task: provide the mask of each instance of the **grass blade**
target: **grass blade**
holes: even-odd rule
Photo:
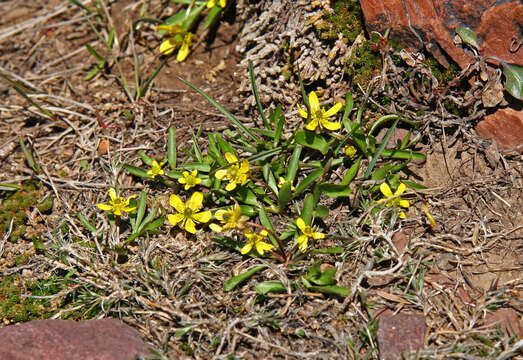
[[[263,109],[259,96],[255,80],[254,70],[252,61],[248,61],[248,67],[249,71],[251,84],[257,107],[259,113],[262,118],[264,124],[267,129],[272,130],[272,128],[265,115]]]
[[[368,167],[365,172],[364,176],[365,180],[371,173],[377,161],[381,155],[387,145],[387,144],[391,137],[399,121],[399,117],[398,116],[392,125],[387,132],[383,141],[373,158],[371,160]]]
[[[176,168],[177,160],[176,139],[176,129],[175,127],[171,127],[170,129],[169,127],[168,138],[168,145],[167,143],[168,151],[168,160],[171,170],[175,170]]]

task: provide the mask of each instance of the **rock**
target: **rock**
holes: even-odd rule
[[[476,33],[481,50],[481,56],[495,56],[513,64],[523,65],[522,46],[517,50],[517,44],[521,41],[520,27],[523,22],[523,5],[520,0],[511,0],[500,2],[495,2],[491,0],[368,0],[360,2],[365,19],[365,25],[368,32],[377,31],[383,34],[387,28],[391,28],[390,37],[398,40],[400,44],[409,50],[416,51],[426,47],[443,66],[448,67],[449,63],[445,55],[453,59],[461,68],[466,67],[472,60],[473,53],[464,46],[454,45],[455,29],[461,26],[468,27]]]
[[[523,328],[522,323],[523,319],[520,320],[519,315],[514,309],[508,308],[501,308],[496,311],[492,313],[488,313],[484,321],[485,326],[494,327],[501,326],[506,336],[515,336],[521,338],[523,337]]]
[[[141,339],[138,332],[121,321],[114,319],[101,319],[78,322],[67,320],[48,320],[34,321],[16,325],[11,325],[0,329],[0,359],[6,360],[136,360],[138,355],[150,356],[151,347]]]
[[[476,126],[475,130],[480,137],[491,139],[499,149],[506,152],[513,152],[511,151],[523,152],[523,109],[517,110],[509,107],[498,110],[492,114],[485,116],[484,120],[480,121]]]
[[[379,328],[377,336],[380,355],[380,360],[390,360],[403,359],[402,354],[406,352],[414,352],[423,348],[426,329],[425,318],[422,314],[411,314],[399,313],[395,315],[389,309],[379,315]]]

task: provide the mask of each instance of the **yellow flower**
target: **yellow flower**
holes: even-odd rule
[[[196,232],[195,224],[200,223],[206,223],[211,219],[212,215],[210,211],[197,212],[201,206],[203,201],[203,194],[200,192],[194,192],[186,204],[176,195],[171,195],[169,201],[170,205],[179,213],[168,215],[168,221],[174,226],[178,225],[181,228],[183,228],[190,233],[195,234]]]
[[[169,38],[161,43],[159,51],[163,55],[168,55],[174,51],[178,46],[180,49],[177,54],[177,61],[181,62],[185,60],[189,53],[189,48],[192,43],[192,34],[183,30],[182,29],[180,24],[175,24],[171,25],[161,25],[157,27],[157,31],[164,30],[168,32]]]
[[[394,194],[392,192],[388,184],[384,182],[380,186],[380,190],[385,197],[381,199],[377,202],[382,202],[386,201],[386,206],[401,207],[408,208],[410,204],[407,200],[401,199],[400,195],[406,190],[406,185],[401,182]],[[406,216],[404,212],[400,210],[399,216],[403,220]],[[399,196],[393,199],[389,200],[388,199],[394,196]]]
[[[153,160],[151,167],[151,169],[147,171],[147,175],[152,175],[150,176],[154,179],[157,175],[163,175],[164,173],[163,169],[162,171],[162,166],[166,163],[164,162],[159,163],[155,160]]]
[[[214,0],[209,0],[207,3],[207,8],[212,8],[216,5],[216,1]],[[218,3],[221,8],[224,8],[226,5],[226,0],[218,0]]]
[[[136,207],[128,207],[131,199],[137,196],[133,195],[126,199],[117,196],[115,188],[110,188],[108,192],[110,199],[107,204],[100,203],[96,205],[99,209],[112,212],[114,215],[118,216],[122,215],[122,212],[130,212],[136,209]]]
[[[282,188],[285,183],[287,183],[287,182],[284,177],[279,177],[279,179],[278,188]],[[294,191],[295,189],[295,188],[291,183],[291,191]]]
[[[229,182],[226,187],[226,191],[231,191],[236,188],[237,184],[244,185],[249,177],[249,162],[245,159],[242,160],[241,165],[238,159],[234,154],[228,152],[224,154],[228,163],[231,164],[228,168],[218,170],[215,175],[220,180],[226,178]]]
[[[357,153],[357,149],[353,146],[351,145],[347,145],[344,147],[344,151],[347,156],[351,159],[353,159]]]
[[[178,181],[181,184],[185,184],[184,188],[185,190],[189,190],[190,188],[195,186],[201,183],[202,179],[197,176],[197,170],[194,170],[190,173],[186,171],[183,172],[183,178],[179,178]]]
[[[241,213],[241,207],[235,202],[234,206],[226,210],[218,210],[215,214],[215,218],[225,225],[221,226],[214,223],[209,225],[211,229],[216,232],[224,232],[228,230],[238,229],[239,230],[243,229],[245,223],[249,218]]]
[[[337,130],[341,128],[341,123],[337,122],[333,122],[329,121],[330,117],[337,113],[342,107],[342,103],[337,103],[327,111],[322,107],[321,108],[317,96],[314,91],[311,91],[309,95],[309,103],[311,114],[311,120],[305,127],[307,130],[314,131],[318,126],[320,130],[324,128],[332,131]],[[299,113],[303,118],[308,119],[309,114],[298,105],[298,109]]]
[[[308,245],[308,239],[321,239],[325,237],[324,233],[319,232],[315,232],[311,226],[305,224],[304,220],[302,218],[298,218],[296,223],[302,234],[297,238],[297,242],[299,246],[300,252],[306,252]]]
[[[254,233],[248,229],[246,229],[243,234],[248,238],[248,242],[241,250],[241,254],[247,254],[252,250],[253,246],[260,255],[264,255],[264,252],[272,250],[274,247],[273,245],[260,241],[269,234],[266,229],[262,230],[259,234]]]

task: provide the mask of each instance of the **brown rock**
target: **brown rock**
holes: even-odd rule
[[[402,254],[407,247],[409,240],[408,236],[404,233],[400,231],[397,232],[392,235],[392,241],[398,252],[398,253]]]
[[[396,39],[405,47],[410,50],[419,50],[426,47],[442,65],[449,66],[445,54],[449,56],[463,69],[472,59],[472,53],[463,46],[456,46],[453,41],[456,34],[456,28],[463,26],[468,27],[477,34],[482,56],[495,56],[511,63],[523,65],[522,47],[517,51],[512,43],[513,39],[520,39],[519,30],[523,20],[523,5],[520,0],[505,1],[498,5],[494,0],[368,0],[360,2],[365,19],[365,24],[368,32],[377,31],[383,34],[387,28],[391,28],[390,37]]]
[[[510,108],[505,108],[498,110],[492,114],[485,116],[484,120],[483,120],[477,124],[475,129],[479,136],[490,139],[497,145],[498,149],[509,152],[514,151],[523,152],[523,110],[517,110]]]
[[[402,354],[406,352],[414,352],[423,348],[426,329],[425,318],[422,314],[411,314],[399,313],[395,315],[389,309],[379,315],[379,328],[377,336],[381,360],[391,360],[402,359]]]
[[[501,308],[496,311],[492,313],[488,313],[485,319],[484,324],[488,326],[489,325],[493,327],[500,326],[503,330],[506,336],[512,336],[516,335],[517,337],[522,338],[523,336],[523,328],[518,313],[514,310],[510,308]]]
[[[110,140],[108,139],[102,139],[99,144],[98,148],[98,152],[100,155],[104,155],[107,154],[108,151],[110,146]]]
[[[151,347],[141,339],[138,332],[121,321],[114,319],[103,319],[99,320],[90,320],[83,322],[77,322],[69,320],[45,320],[29,322],[18,325],[12,325],[0,329],[0,359],[7,360],[136,360],[138,355],[149,356]]]

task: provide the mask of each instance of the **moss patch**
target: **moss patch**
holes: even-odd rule
[[[41,212],[46,212],[52,209],[53,203],[52,198],[46,198],[42,199],[41,184],[31,181],[26,183],[22,184],[22,189],[13,193],[9,193],[6,197],[0,204],[0,237],[8,231],[12,220],[13,221],[9,238],[10,242],[14,242],[25,233],[27,216],[26,212],[36,205]]]
[[[363,28],[363,15],[359,1],[349,0],[336,0],[333,5],[334,13],[324,15],[324,21],[316,23],[316,29],[321,39],[329,40],[333,40],[337,39],[340,32],[344,38],[351,42],[354,42],[356,38],[361,32]]]

